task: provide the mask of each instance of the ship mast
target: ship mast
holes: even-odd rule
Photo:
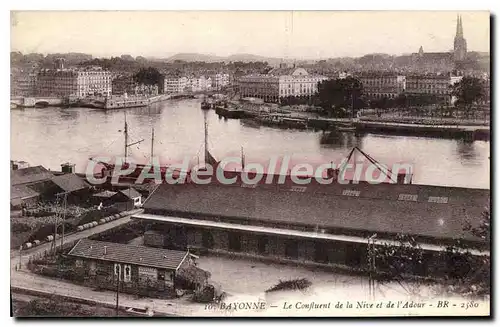
[[[207,163],[207,159],[209,158],[208,149],[208,130],[207,115],[205,111],[204,112],[204,138],[205,156],[205,163]]]
[[[154,150],[154,127],[152,127],[152,131],[151,146],[151,161],[153,160]]]
[[[244,171],[245,165],[245,159],[243,151],[243,147],[241,147],[241,157],[242,167],[242,171]]]
[[[126,112],[124,112],[124,139],[125,137],[124,144],[124,162],[128,161],[127,160],[128,140],[128,127],[126,117]]]
[[[124,130],[124,136],[125,140],[124,145],[124,156],[125,154],[124,162],[128,161],[127,160],[128,152],[128,147],[129,147],[142,142],[145,140],[143,139],[142,139],[136,142],[128,144],[129,139],[128,138],[128,126],[126,118],[126,112],[124,112],[125,119]]]

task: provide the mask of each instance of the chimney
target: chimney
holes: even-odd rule
[[[75,165],[68,162],[67,163],[61,164],[61,172],[66,173],[74,173],[74,171]]]
[[[104,246],[104,255],[107,255],[107,246]]]

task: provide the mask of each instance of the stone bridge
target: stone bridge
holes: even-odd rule
[[[11,106],[22,107],[48,106],[60,106],[64,104],[64,99],[56,97],[11,97]]]

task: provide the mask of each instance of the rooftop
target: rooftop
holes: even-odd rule
[[[179,267],[186,257],[188,253],[187,251],[179,251],[155,248],[150,247],[115,243],[98,241],[87,239],[81,239],[71,250],[68,255],[76,257],[114,262],[148,267],[161,268],[171,270],[175,270]]]
[[[74,174],[62,174],[64,175],[54,176],[51,180],[60,188],[65,192],[73,192],[88,188],[91,186],[81,178],[78,176]]]
[[[242,221],[275,223],[311,227],[331,228],[354,232],[377,232],[389,234],[405,233],[435,239],[451,239],[462,235],[472,241],[480,241],[471,235],[463,232],[463,226],[468,217],[479,217],[490,200],[489,190],[416,185],[373,184],[361,183],[344,185],[340,184],[299,186],[290,184],[280,185],[259,185],[252,187],[236,184],[231,186],[186,184],[182,185],[161,184],[145,203],[144,207],[147,213],[160,211],[173,215],[188,216],[223,217]],[[471,218],[473,224],[478,222]]]
[[[18,185],[37,182],[53,179],[54,175],[52,173],[42,166],[35,166],[33,167],[29,167],[15,170],[11,170],[11,185]]]
[[[99,193],[93,194],[94,197],[109,198],[118,193],[116,192],[111,191],[107,190],[105,190]]]
[[[39,193],[33,190],[27,186],[25,185],[20,185],[16,186],[11,186],[11,194],[10,196],[11,200],[14,199],[24,199],[39,196]]]
[[[120,193],[131,199],[137,198],[142,196],[140,193],[133,188],[127,188],[129,189],[124,189],[119,191],[119,193]]]

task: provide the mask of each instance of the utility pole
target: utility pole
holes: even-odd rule
[[[54,231],[53,240],[52,245],[53,243],[54,256],[56,255],[57,251],[57,245],[56,241],[57,231],[59,216],[58,204],[59,200],[59,195],[58,193],[56,200],[56,215],[54,223]]]
[[[67,205],[67,192],[64,193],[64,197],[63,206],[64,206],[62,220],[62,228],[61,245],[61,250],[63,247],[64,241],[65,225],[65,221]]]
[[[17,270],[21,270],[22,264],[22,244],[19,248],[19,269]]]
[[[116,295],[116,316],[120,315],[119,314],[119,293],[120,281],[120,277],[118,274],[117,278],[117,282]],[[121,273],[121,268],[120,271]]]

